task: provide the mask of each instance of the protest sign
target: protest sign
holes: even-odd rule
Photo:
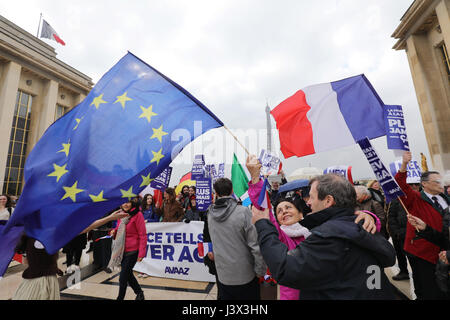
[[[406,129],[402,107],[398,105],[384,105],[384,114],[386,131],[387,143],[388,149],[408,151],[410,150],[408,141],[407,136]],[[400,155],[397,151],[395,155]]]
[[[384,165],[371,144],[368,138],[366,138],[357,142],[361,148],[369,163],[375,175],[377,180],[380,184],[383,190],[385,195],[386,203],[390,202],[394,199],[400,196],[403,196],[404,194],[401,189],[391,175]]]
[[[163,191],[169,186],[171,176],[173,168],[169,166],[161,172],[161,174],[152,181],[151,180],[150,186],[155,189]]]
[[[204,179],[198,179],[196,182],[196,202],[197,210],[200,211],[207,211],[207,210],[211,204],[212,192],[212,188],[211,179],[207,178],[202,178]]]
[[[352,171],[352,166],[340,165],[338,166],[333,166],[329,167],[324,170],[324,174],[332,173],[344,176],[344,177],[348,180],[353,184],[351,169]]]
[[[198,249],[198,243],[203,243],[203,230],[204,222],[198,221],[192,221],[188,224],[184,223],[147,223],[147,255],[141,262],[137,262],[134,268],[135,271],[145,273],[151,276],[194,281],[202,281],[215,282],[215,277],[208,272],[208,268],[203,264],[203,258],[199,256]]]
[[[217,178],[224,178],[225,176],[225,163],[220,163],[218,167]]]
[[[413,160],[408,163],[407,168],[407,183],[420,183],[421,174],[421,170],[419,166],[418,162]],[[395,176],[402,164],[402,160],[397,160],[397,161],[390,163],[390,169],[392,176]]]
[[[275,175],[279,173],[280,165],[280,158],[279,158],[275,155],[263,149],[260,155],[259,160],[262,165],[261,169],[260,174],[264,176],[269,175]]]
[[[196,155],[194,159],[193,166],[191,172],[191,180],[195,180],[200,179],[204,177],[204,168],[205,164],[204,155]]]

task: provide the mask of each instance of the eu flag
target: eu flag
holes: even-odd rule
[[[43,243],[48,253],[53,254],[94,221],[127,200],[137,195],[166,168],[183,148],[198,136],[211,129],[223,126],[222,122],[199,101],[177,84],[132,54],[128,52],[94,87],[84,101],[49,127],[30,154],[25,165],[25,185],[14,213],[5,229],[18,225],[23,225],[27,234]]]

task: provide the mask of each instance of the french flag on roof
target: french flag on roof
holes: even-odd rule
[[[292,96],[281,103],[271,111],[276,123],[280,138],[281,150],[285,158],[295,156],[300,157],[356,144],[356,141],[366,138],[372,139],[386,135],[383,112],[384,112],[384,104],[368,80],[363,74],[333,82],[313,85],[300,90]]]
[[[258,200],[258,206],[259,206],[264,209],[268,208],[272,208],[269,196],[268,189],[269,184],[267,178],[264,181],[264,183],[260,194]]]

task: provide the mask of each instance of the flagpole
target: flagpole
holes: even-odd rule
[[[228,131],[241,146],[245,151],[248,154],[246,155],[250,155],[250,153],[247,149],[237,138],[231,131],[232,130],[228,129],[225,125],[223,127]]]
[[[42,14],[41,12],[40,17],[39,24],[38,25],[37,36],[35,36],[39,38],[39,31],[41,23],[42,18]]]
[[[408,210],[401,199],[400,198],[399,196],[398,199],[403,208],[407,214],[407,215],[411,215],[410,214]],[[417,228],[419,227],[415,227],[416,231],[419,232],[421,231]]]

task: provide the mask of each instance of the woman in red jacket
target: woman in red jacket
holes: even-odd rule
[[[140,203],[130,202],[121,205],[122,210],[130,215],[118,221],[117,227],[111,233],[115,239],[113,246],[111,259],[108,267],[112,269],[117,266],[121,265],[121,270],[119,280],[119,294],[116,300],[123,300],[125,296],[128,283],[136,294],[136,300],[144,300],[144,295],[140,286],[133,273],[133,268],[137,262],[140,262],[146,255],[146,247],[147,241],[145,221],[143,215],[140,211]]]

